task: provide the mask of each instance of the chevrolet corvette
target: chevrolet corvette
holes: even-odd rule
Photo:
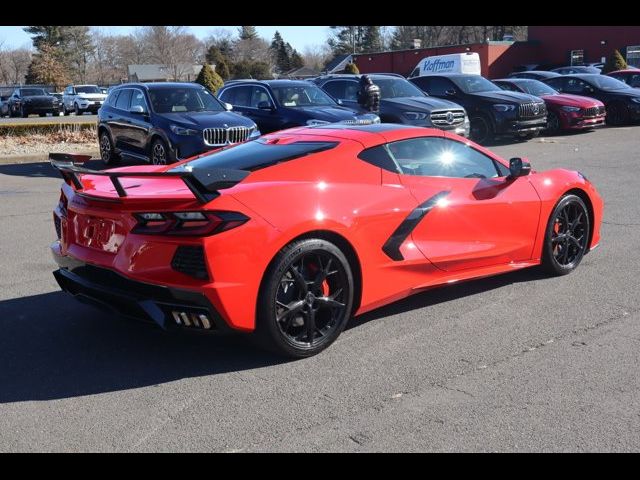
[[[154,322],[164,329],[209,332],[251,332],[262,344],[288,357],[305,357],[316,354],[335,341],[351,317],[430,288],[537,266],[556,276],[571,273],[585,255],[599,244],[603,202],[592,183],[581,173],[560,168],[536,173],[524,158],[506,160],[467,139],[440,130],[391,124],[365,126],[329,125],[296,128],[265,135],[259,139],[211,151],[172,165],[119,167],[102,171],[85,168],[88,156],[50,153],[51,162],[65,180],[53,216],[57,239],[50,247],[59,268],[53,273],[61,288],[76,298],[132,318]]]

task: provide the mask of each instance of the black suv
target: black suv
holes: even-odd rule
[[[495,136],[507,135],[522,138],[531,138],[537,134],[546,127],[547,110],[543,100],[532,95],[516,92],[505,91],[480,75],[462,74],[441,74],[416,77],[409,80],[430,95],[449,99],[461,105],[467,110],[471,124],[471,138],[478,143],[488,142]]]
[[[353,109],[342,106],[312,82],[300,80],[270,80],[266,81],[248,80],[235,80],[225,83],[218,93],[219,100],[232,104],[235,110],[252,119],[264,134],[279,130],[298,126],[327,124],[332,123],[363,124],[380,123],[378,115],[367,113],[361,113]]]
[[[401,76],[393,74],[368,74],[373,82],[379,86],[381,92],[380,111],[380,118],[382,122],[407,124],[417,126],[438,128],[467,137],[469,133],[469,122],[463,107],[451,101],[430,97]],[[357,110],[363,109],[356,100],[361,76],[344,74],[322,76],[312,80],[326,92],[343,104]]]
[[[13,117],[17,116],[26,117],[31,114],[38,114],[44,117],[48,113],[54,115],[58,115],[59,111],[59,103],[58,99],[48,94],[43,88],[37,87],[19,87],[14,90],[8,101],[9,116]]]
[[[259,137],[260,132],[254,122],[244,116],[228,111],[231,107],[222,103],[207,89],[196,83],[134,83],[120,85],[113,89],[98,112],[98,133],[101,156],[106,164],[116,163],[121,154],[150,161],[154,164],[166,164],[197,155],[211,149]]]
[[[621,81],[606,75],[596,74],[577,74],[573,75],[564,75],[560,77],[549,79],[543,82],[562,93],[580,95],[595,98],[604,103],[607,112],[606,122],[611,125],[621,125],[631,122],[640,121],[640,91]]]

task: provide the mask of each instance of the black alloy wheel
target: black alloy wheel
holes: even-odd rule
[[[153,141],[151,146],[150,157],[152,164],[157,165],[166,165],[173,162],[168,151],[168,149],[164,141],[158,138]]]
[[[549,134],[557,134],[560,130],[560,122],[558,117],[556,113],[549,111],[547,118],[547,123],[546,132]]]
[[[470,136],[473,141],[477,143],[482,144],[488,141],[492,138],[492,130],[490,122],[488,119],[482,116],[475,116],[470,119]]]
[[[116,164],[119,159],[115,153],[113,143],[107,131],[103,131],[100,135],[99,140],[99,145],[101,158],[106,165],[111,165]]]
[[[583,200],[575,195],[566,195],[558,203],[549,219],[545,236],[545,242],[542,263],[544,268],[550,273],[556,275],[565,275],[576,269],[587,250],[590,231],[590,222],[588,210]]]
[[[625,106],[621,104],[614,104],[609,105],[606,109],[606,123],[613,126],[618,126],[627,123],[627,110]]]
[[[353,277],[348,261],[340,249],[330,242],[320,239],[308,239],[295,242],[286,247],[279,253],[266,275],[261,296],[258,317],[257,333],[264,346],[286,356],[301,358],[315,355],[333,342],[343,330],[351,314],[353,298]]]

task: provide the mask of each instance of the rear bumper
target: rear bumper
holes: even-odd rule
[[[60,268],[52,273],[62,290],[72,295],[78,300],[118,314],[122,316],[146,322],[154,322],[166,330],[195,330],[205,332],[227,333],[232,331],[204,294],[200,292],[157,285],[131,280],[111,270],[84,263],[71,257],[57,254],[54,247],[52,251],[54,259]]]

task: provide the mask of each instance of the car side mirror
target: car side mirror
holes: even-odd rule
[[[262,101],[258,103],[258,109],[263,110],[270,110],[270,111],[274,109],[270,102],[266,101]]]
[[[529,162],[519,157],[514,157],[509,160],[509,169],[510,171],[509,178],[515,179],[515,178],[528,175],[531,170],[531,166]]]
[[[454,89],[450,89],[445,91],[445,95],[450,96],[455,96],[456,94],[456,90]]]
[[[233,105],[229,103],[223,102],[224,107],[226,111],[231,111],[233,109]]]
[[[141,105],[135,105],[130,108],[130,113],[141,114],[147,113]]]

